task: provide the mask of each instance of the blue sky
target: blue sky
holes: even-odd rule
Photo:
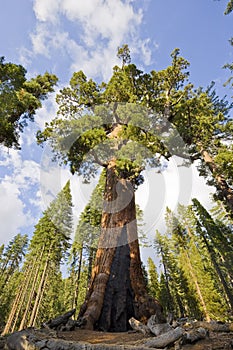
[[[22,64],[27,70],[29,78],[47,71],[58,75],[60,87],[67,84],[73,72],[82,69],[87,76],[100,81],[110,78],[112,67],[118,62],[116,56],[117,47],[127,42],[131,50],[132,60],[142,69],[146,71],[163,69],[170,64],[170,54],[174,48],[179,47],[182,55],[190,62],[190,79],[197,86],[206,86],[214,79],[219,96],[227,95],[231,99],[232,93],[229,86],[223,87],[224,82],[229,78],[229,72],[221,67],[226,63],[233,61],[233,51],[228,41],[232,35],[232,15],[223,16],[227,1],[201,0],[84,0],[3,0],[1,4],[0,25],[1,56],[5,56],[5,60]],[[0,149],[0,198],[1,202],[0,215],[1,224],[0,231],[0,243],[6,243],[18,232],[32,234],[34,225],[38,220],[42,212],[70,176],[68,171],[49,161],[49,149],[42,150],[35,142],[35,132],[57,113],[53,94],[38,112],[34,123],[28,126],[21,138],[22,151]],[[161,175],[147,174],[145,184],[137,196],[145,210],[145,218],[148,232],[152,237],[156,227],[162,228],[162,218],[165,204],[175,208],[181,190],[179,184],[185,175],[181,174],[175,161],[171,161],[167,172]],[[78,177],[72,177],[72,189],[75,205],[74,213],[77,218],[94,186],[95,181],[88,187],[83,185]],[[189,197],[197,196],[205,206],[210,206],[209,189],[205,187],[203,179],[199,180],[196,171],[192,168],[192,186],[188,185],[190,190]],[[150,193],[159,198],[155,204]]]

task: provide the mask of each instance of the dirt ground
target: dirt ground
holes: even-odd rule
[[[64,340],[75,341],[80,341],[87,342],[93,344],[97,344],[101,343],[106,344],[129,345],[134,345],[135,343],[147,338],[149,338],[141,333],[131,332],[112,333],[108,332],[90,331],[81,329],[77,329],[77,330],[69,332],[58,332],[58,337],[62,337]]]
[[[67,332],[58,332],[58,337],[65,340],[74,341],[80,341],[89,343],[94,344],[101,344],[130,345],[135,345],[139,346],[145,340],[149,337],[139,333],[133,331],[121,333],[116,333],[100,332],[77,329],[78,330]],[[233,332],[228,333],[224,333],[210,332],[208,338],[201,340],[194,344],[187,344],[182,346],[182,349],[187,350],[233,350]],[[175,348],[171,347],[168,349],[172,350]]]

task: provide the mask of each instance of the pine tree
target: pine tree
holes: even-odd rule
[[[60,271],[60,264],[66,258],[70,245],[69,241],[72,230],[72,202],[70,190],[70,183],[68,182],[54,200],[45,211],[39,221],[35,226],[35,230],[22,268],[21,283],[18,289],[7,320],[3,334],[11,333],[16,329],[22,329],[27,326],[29,327],[39,325],[41,321],[47,320],[52,314],[55,316],[59,314],[61,310],[65,310],[57,300],[61,300],[62,289],[54,300],[55,295],[54,291],[59,289],[57,283],[60,278],[61,282]],[[50,303],[50,307],[44,307],[49,305]]]
[[[0,247],[0,268],[1,268],[3,261],[3,255],[4,249],[5,247],[3,243]]]
[[[175,126],[188,148],[189,152],[189,156],[192,161],[199,161],[199,174],[208,178],[208,183],[216,186],[216,197],[223,201],[230,214],[233,215],[233,208],[232,173],[232,120],[230,113],[233,105],[229,103],[223,97],[222,99],[217,96],[212,83],[205,91],[201,88],[193,91],[189,84],[186,86],[182,95],[177,94],[175,82],[170,77],[163,73],[162,81],[161,85],[163,93],[167,95],[167,104],[164,113],[168,115],[168,120]],[[177,54],[174,57],[177,67],[180,59]],[[230,141],[228,147],[226,141]],[[205,129],[205,133],[201,132]]]
[[[13,300],[15,291],[20,281],[20,265],[25,255],[28,243],[28,239],[27,235],[18,234],[12,239],[6,247],[2,246],[1,248],[0,269],[0,307],[1,321],[0,325],[3,325],[9,311],[9,306]]]
[[[224,230],[224,224],[216,223],[211,216],[206,210],[200,203],[197,199],[193,199],[193,208],[195,212],[197,218],[196,225],[196,229],[205,246],[208,251],[211,260],[223,290],[229,303],[229,307],[233,310],[233,291],[232,287],[233,275],[232,263],[233,257],[232,231],[226,228],[226,226]]]
[[[41,107],[41,102],[45,99],[49,93],[54,91],[53,87],[56,83],[58,79],[55,75],[49,74],[47,71],[43,76],[39,75],[36,77],[29,80],[26,79],[26,70],[23,66],[11,63],[4,63],[4,57],[0,57],[0,81],[1,85],[0,104],[0,143],[8,147],[20,148],[19,143],[19,138],[20,134],[29,121],[33,121],[33,119],[37,109]]]
[[[7,283],[10,277],[19,266],[19,265],[22,260],[26,250],[28,242],[28,238],[27,235],[23,235],[23,237],[20,233],[13,238],[5,248],[1,258],[0,280],[0,285],[1,291]]]
[[[222,292],[218,282],[216,284],[216,273],[215,266],[213,266],[211,256],[209,250],[199,233],[195,216],[191,208],[187,208],[180,206],[179,213],[179,223],[177,223],[173,232],[175,240],[179,243],[180,257],[184,272],[190,284],[195,285],[195,291],[201,307],[204,316],[206,320],[223,318],[226,313],[226,302],[221,296]]]
[[[232,227],[233,223],[233,222],[223,203],[219,200],[216,200],[214,203],[213,207],[210,209],[210,213],[214,220],[220,222],[227,227]]]
[[[157,271],[156,266],[153,260],[149,257],[147,262],[148,266],[148,286],[149,292],[151,295],[153,297],[159,300],[160,291],[159,284],[159,276]]]
[[[233,10],[233,0],[229,0],[227,4],[227,6],[225,12],[224,12],[226,15],[231,13]]]
[[[199,318],[200,314],[200,311],[197,305],[197,300],[194,295],[193,290],[190,286],[180,263],[178,250],[177,252],[178,247],[175,245],[171,235],[168,230],[167,234],[161,235],[158,231],[155,239],[155,246],[157,250],[161,257],[163,271],[160,277],[160,294],[159,298],[167,314],[172,314],[175,318],[179,317],[183,317],[187,315]],[[167,226],[171,229],[171,225]],[[167,218],[167,225],[168,223],[168,216]],[[167,212],[170,214],[170,211]]]

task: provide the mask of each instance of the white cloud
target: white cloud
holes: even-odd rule
[[[205,178],[200,176],[196,167],[193,164],[193,185],[191,197],[194,198],[198,198],[198,199],[201,203],[207,210],[211,209],[212,206],[213,208],[213,203],[212,196],[216,191],[217,190],[213,187],[207,185],[206,182]]]
[[[41,179],[40,154],[41,148],[36,151],[35,143],[37,130],[44,127],[45,122],[49,122],[56,114],[56,110],[57,106],[55,100],[55,94],[50,95],[48,99],[43,102],[43,107],[37,111],[34,123],[30,122],[30,127],[26,127],[20,138],[20,142],[21,150],[17,151],[12,149],[8,150],[1,146],[0,168],[1,166],[0,191],[0,199],[1,203],[0,216],[1,227],[0,232],[0,243],[6,243],[14,236],[18,233],[25,233],[32,234],[32,232],[25,232],[27,228],[36,224],[39,215],[45,208],[45,204],[43,200],[39,186]]]
[[[101,72],[101,74],[104,80],[108,79],[111,74],[112,70],[112,67],[117,64],[117,59],[112,54],[112,49],[108,47],[99,47],[101,48],[97,49],[90,54],[86,53],[88,52],[83,52],[81,57],[78,55],[77,59],[72,63],[71,67],[71,71],[77,71],[81,69],[83,70],[88,77],[99,76]],[[86,61],[84,57],[85,56],[87,57]],[[108,64],[103,64],[105,62]]]
[[[1,154],[0,166],[5,167],[5,175],[3,175],[0,181],[0,199],[1,203],[0,218],[1,225],[0,234],[0,243],[6,243],[15,235],[20,232],[20,228],[24,227],[24,228],[34,224],[34,219],[35,220],[30,211],[26,206],[25,200],[28,199],[28,196],[33,195],[33,191],[39,183],[39,164],[32,160],[23,160],[20,151],[12,150],[8,152],[3,148]],[[39,210],[40,208],[40,202],[36,203]]]
[[[163,233],[166,229],[164,219],[167,207],[176,212],[178,204],[186,205],[190,205],[193,198],[197,198],[208,211],[213,205],[211,195],[215,190],[214,188],[206,185],[204,178],[200,176],[196,167],[196,164],[189,167],[180,166],[178,157],[172,157],[168,163],[166,170],[158,174],[152,169],[146,172],[144,176],[145,180],[144,184],[140,186],[136,193],[136,201],[144,212],[144,217],[145,223],[144,232],[151,241],[154,239],[156,229]]]
[[[58,93],[59,87],[55,87],[55,92],[50,94],[46,100],[43,103],[41,108],[37,110],[34,120],[34,122],[28,122],[28,125],[20,136],[20,140],[19,141],[21,148],[24,147],[35,149],[36,147],[36,135],[38,131],[39,130],[43,130],[45,127],[45,122],[49,123],[50,121],[56,117],[57,109],[57,104],[55,98],[56,94]]]
[[[152,62],[152,52],[151,47],[153,46],[151,42],[151,39],[147,38],[148,39],[139,39],[136,47],[135,48],[136,53],[140,54],[145,65],[150,65]]]
[[[19,228],[27,223],[27,219],[23,212],[24,206],[22,202],[19,198],[19,190],[17,184],[6,181],[1,182],[0,191],[1,208],[0,213],[1,230],[0,231],[0,244],[4,243],[5,244],[14,236],[18,233]]]
[[[50,48],[51,44],[50,43],[53,36],[51,32],[49,32],[47,25],[43,23],[40,23],[37,25],[36,32],[31,34],[31,38],[33,50],[33,53],[36,55],[40,54],[50,58]]]
[[[84,33],[83,41],[89,46],[96,46],[96,38],[106,39],[119,44],[124,39],[125,35],[134,34],[136,29],[140,25],[142,18],[142,11],[134,11],[133,6],[130,4],[121,0],[105,0],[107,1],[99,0],[87,0],[83,3],[72,0],[64,0],[61,5],[61,9],[70,21],[79,21],[81,22]]]
[[[62,55],[70,64],[70,71],[82,69],[88,76],[95,77],[100,77],[107,79],[111,75],[112,67],[117,63],[116,54],[117,48],[124,43],[128,43],[133,52],[137,53],[141,61],[143,60],[145,64],[151,64],[151,51],[149,39],[141,39],[139,33],[139,29],[143,19],[143,11],[142,7],[137,9],[134,5],[134,1],[124,0],[87,0],[83,1],[73,0],[34,0],[34,11],[37,21],[35,31],[31,34],[32,50],[34,55],[42,55],[53,60],[54,57],[59,60]],[[21,51],[23,61],[29,58],[27,52],[25,52],[27,57],[23,58],[23,51]]]
[[[19,61],[24,67],[30,66],[28,65],[31,64],[31,61],[33,54],[31,50],[25,47],[22,47],[18,49]]]
[[[47,209],[51,201],[55,199],[57,195],[62,189],[67,181],[71,179],[71,190],[73,199],[74,229],[76,228],[78,218],[80,213],[84,208],[89,198],[90,189],[81,184],[81,180],[77,177],[71,175],[68,169],[61,168],[58,163],[52,162],[52,158],[47,147],[42,153],[40,161],[37,162],[33,160],[22,159],[22,155],[25,148],[20,151],[12,150],[7,151],[2,149],[0,161],[0,167],[4,168],[5,173],[0,180],[0,199],[1,203],[0,214],[0,220],[1,224],[0,233],[0,245],[3,243],[7,244],[17,233],[28,233],[30,236],[33,232],[32,228],[38,221],[39,217],[43,211]]]
[[[33,8],[36,16],[40,21],[44,22],[48,21],[53,23],[55,24],[56,23],[58,19],[57,17],[57,13],[59,9],[61,1],[57,0],[38,0],[40,1],[35,1],[34,4]]]
[[[56,102],[55,97],[58,92],[59,88],[59,87],[60,86],[56,87],[54,93],[53,93],[49,95],[47,100],[43,101],[43,103],[42,108],[39,109],[36,114],[34,123],[37,130],[38,130],[38,128],[44,129],[45,125],[46,122],[50,122],[51,120],[55,118],[57,111],[57,107],[58,107]]]
[[[13,183],[23,187],[33,184],[37,181],[39,174],[39,164],[32,160],[23,160],[21,155],[21,151],[11,149],[11,150],[7,151],[6,149],[2,149],[1,155],[0,166],[3,166],[8,169],[8,173],[0,180],[7,182],[11,181]],[[30,179],[26,184],[25,179]]]

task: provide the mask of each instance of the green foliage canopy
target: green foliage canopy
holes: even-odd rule
[[[41,102],[45,99],[49,93],[54,91],[53,87],[58,80],[56,76],[47,72],[43,75],[38,75],[38,76],[27,81],[26,74],[26,70],[23,66],[12,63],[8,63],[4,62],[4,57],[0,57],[0,143],[7,147],[19,148],[19,136],[28,122],[33,120],[36,110],[41,107]]]

